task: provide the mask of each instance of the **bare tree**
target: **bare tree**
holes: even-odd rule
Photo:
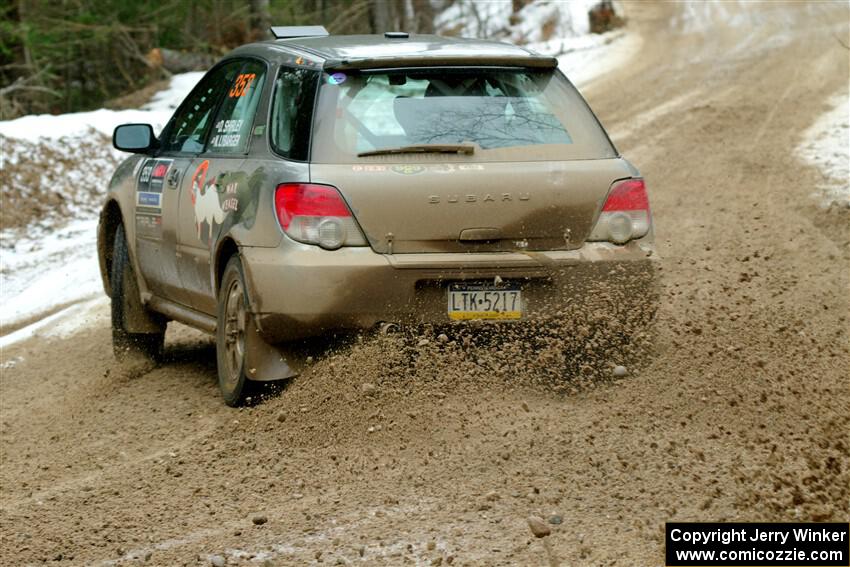
[[[269,0],[250,0],[249,7],[249,14],[250,12],[249,23],[254,37],[259,38],[268,34],[268,30],[271,25],[271,20],[269,8]]]
[[[370,20],[373,32],[378,33],[382,33],[389,30],[391,22],[391,5],[388,0],[371,0],[370,5]]]
[[[411,31],[418,33],[434,33],[434,8],[430,0],[411,0],[412,4],[413,22]]]

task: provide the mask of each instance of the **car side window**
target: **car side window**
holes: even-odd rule
[[[242,62],[235,61],[223,65],[215,69],[201,80],[199,84],[179,108],[172,119],[161,146],[162,150],[168,152],[199,153],[203,150],[205,141],[212,122],[212,116],[219,102],[237,75]]]
[[[247,149],[256,111],[262,94],[266,70],[266,66],[261,62],[252,60],[245,63],[231,81],[214,120],[211,135],[206,150],[215,153],[244,153]]]
[[[281,67],[274,88],[270,134],[271,145],[275,152],[287,158],[298,161],[308,161],[313,108],[319,79],[319,72],[314,70],[299,68]]]

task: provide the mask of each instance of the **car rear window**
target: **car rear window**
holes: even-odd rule
[[[314,128],[312,160],[319,163],[359,162],[358,154],[413,145],[435,145],[470,144],[475,146],[474,156],[459,156],[461,160],[483,161],[585,159],[615,157],[616,153],[596,119],[574,87],[558,71],[541,71],[517,68],[427,68],[355,73],[337,72],[324,73]],[[403,159],[433,159],[433,155],[405,154]],[[455,156],[442,154],[450,159]]]

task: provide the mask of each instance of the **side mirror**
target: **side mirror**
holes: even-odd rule
[[[140,153],[144,154],[149,153],[158,147],[158,141],[155,136],[151,125],[147,124],[124,124],[116,127],[113,134],[113,146],[119,150],[134,153]]]

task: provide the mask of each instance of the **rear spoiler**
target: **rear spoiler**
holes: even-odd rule
[[[521,67],[545,69],[555,69],[558,64],[557,59],[553,57],[530,54],[526,56],[491,56],[485,57],[455,56],[387,57],[338,60],[330,59],[324,62],[324,70],[328,71],[389,69],[396,68],[426,67],[461,66],[488,67],[494,66],[503,67]]]

